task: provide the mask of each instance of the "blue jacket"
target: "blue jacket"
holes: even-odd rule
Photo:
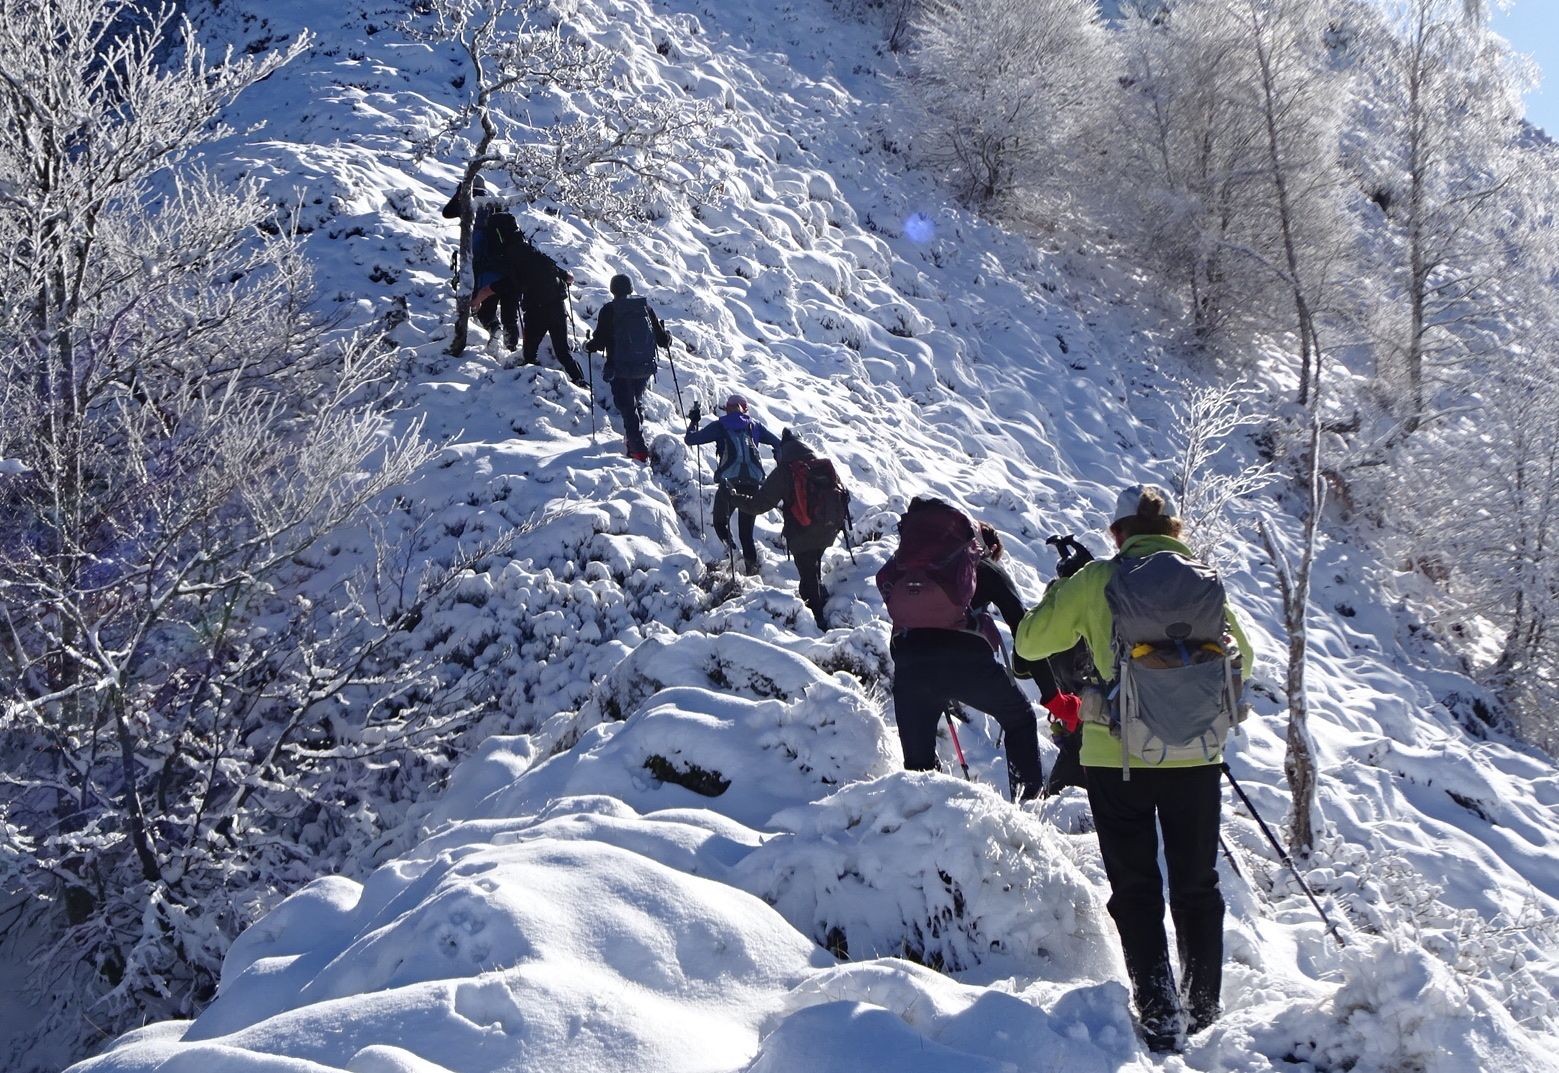
[[[725,414],[718,419],[686,434],[683,441],[690,446],[713,443],[717,445],[716,480],[723,483],[739,481],[761,482],[766,474],[758,454],[759,445],[767,446],[776,451],[780,448],[781,440],[748,415],[738,412]]]

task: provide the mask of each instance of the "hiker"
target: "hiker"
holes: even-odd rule
[[[1002,563],[1005,551],[998,532],[991,524],[982,520],[976,523],[981,546],[982,562],[970,608],[975,615],[987,612],[993,606],[1014,635],[1025,614],[1025,604]],[[1052,712],[1052,722],[1056,717],[1055,710],[1076,707],[1078,698],[1061,693],[1049,660],[1030,661],[1014,653],[1011,660],[1013,676],[1021,680],[1033,680],[1040,693],[1041,705]]]
[[[1090,562],[1051,586],[1017,631],[1016,650],[1028,659],[1046,658],[1086,641],[1099,680],[1116,684],[1108,699],[1098,690],[1084,700],[1081,765],[1111,894],[1107,907],[1117,927],[1141,1025],[1149,1048],[1159,1053],[1181,1049],[1185,1035],[1207,1028],[1220,1014],[1224,906],[1216,868],[1219,839],[1221,752],[1224,735],[1238,720],[1239,669],[1251,667],[1252,653],[1215,572],[1199,563],[1179,538],[1182,527],[1169,494],[1155,485],[1136,484],[1119,494],[1109,531],[1120,552],[1114,559]],[[1164,929],[1164,884],[1157,862],[1159,829],[1169,878],[1169,907],[1174,919],[1182,981],[1178,991]]]
[[[717,488],[713,506],[713,526],[718,537],[728,549],[734,547],[730,527],[730,516],[737,508],[736,496],[751,497],[757,493],[766,475],[757,450],[765,445],[778,452],[782,442],[748,414],[748,401],[742,395],[732,394],[725,402],[722,417],[700,428],[702,410],[695,400],[684,441],[689,446],[715,443],[717,450],[715,476]],[[737,521],[746,575],[756,575],[759,571],[759,556],[753,539],[754,515],[742,512]]]
[[[567,286],[573,282],[573,275],[560,267],[554,259],[525,240],[514,261],[515,269],[521,293],[522,327],[522,363],[528,365],[538,364],[539,347],[544,337],[550,337],[554,355],[567,376],[578,388],[587,386],[583,372],[571,352],[568,335]]]
[[[462,213],[462,199],[469,196],[473,213],[470,255],[474,282],[471,309],[478,322],[488,333],[491,340],[498,340],[501,319],[503,346],[510,352],[519,345],[520,284],[513,271],[515,259],[525,243],[514,216],[487,188],[480,175],[471,178],[468,195],[465,186],[459,187],[441,211],[445,219],[459,219]]]
[[[1086,642],[1079,639],[1073,648],[1044,660],[1052,673],[1059,694],[1055,703],[1045,705],[1050,713],[1050,736],[1059,753],[1048,775],[1042,797],[1048,798],[1059,795],[1068,787],[1085,788],[1084,773],[1080,759],[1083,734],[1079,694],[1098,689],[1099,683]],[[1060,558],[1055,571],[1058,580],[1070,577],[1094,558],[1091,552],[1072,535],[1048,537],[1046,543],[1055,547]]]
[[[799,596],[811,611],[820,630],[827,630],[824,608],[828,594],[821,584],[822,557],[847,525],[849,494],[840,481],[832,461],[820,457],[787,428],[782,431],[774,469],[752,497],[732,496],[744,516],[761,514],[783,506],[783,537],[799,573]]]
[[[936,732],[948,704],[955,701],[993,716],[1004,732],[1012,799],[1016,802],[1034,799],[1044,784],[1035,713],[1001,656],[1001,640],[988,613],[972,610],[991,604],[1008,611],[1022,604],[1008,576],[985,556],[973,522],[964,513],[941,499],[916,497],[898,522],[899,548],[875,577],[892,622],[893,694],[896,719],[906,770],[936,770]]]
[[[657,348],[671,346],[671,337],[645,297],[633,295],[632,280],[625,274],[617,274],[610,279],[609,290],[613,297],[601,310],[594,330],[586,341],[586,353],[607,352],[602,376],[610,383],[614,404],[622,416],[627,456],[641,463],[648,462],[649,454],[642,432],[644,394],[657,369]]]

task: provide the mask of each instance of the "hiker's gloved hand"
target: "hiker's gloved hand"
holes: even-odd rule
[[[1064,728],[1069,732],[1075,732],[1081,725],[1081,699],[1076,694],[1066,693],[1058,693],[1042,704],[1050,714],[1051,720]]]

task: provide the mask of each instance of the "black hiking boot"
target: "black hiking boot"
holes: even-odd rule
[[[760,564],[758,558],[754,557],[744,557],[743,569],[743,573],[748,576],[757,576],[760,572]]]
[[[1145,1045],[1154,1054],[1178,1053],[1183,1050],[1186,1036],[1184,1017],[1178,1010],[1170,1014],[1151,1018],[1144,1018],[1141,1023]]]

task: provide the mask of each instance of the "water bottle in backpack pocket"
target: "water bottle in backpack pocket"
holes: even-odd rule
[[[1227,643],[1206,642],[1196,646],[1139,644],[1122,654],[1116,705],[1124,751],[1155,765],[1168,760],[1200,760],[1210,762],[1222,751],[1225,737],[1238,721],[1237,681]]]

